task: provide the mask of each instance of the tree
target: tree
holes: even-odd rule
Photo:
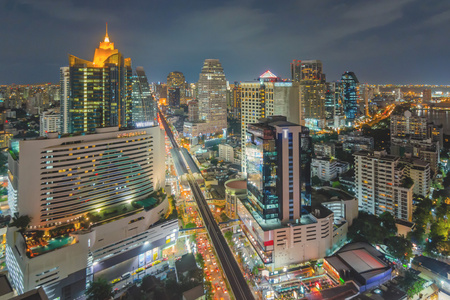
[[[196,224],[191,222],[191,223],[186,224],[184,227],[186,229],[195,228],[198,226]]]
[[[410,261],[410,260],[413,256],[412,249],[412,243],[406,238],[402,236],[392,236],[388,238],[387,238],[385,242],[385,244],[387,247],[388,252],[396,259],[401,261],[402,263],[406,263]]]
[[[226,232],[225,232],[224,236],[227,240],[229,242],[231,241],[233,234],[234,233],[230,230]]]
[[[218,160],[214,158],[210,160],[211,165],[216,166],[217,166],[218,162]]]
[[[397,229],[396,225],[395,220],[392,214],[388,212],[383,212],[379,217],[380,222],[381,220],[381,224],[380,224],[386,237],[396,235],[397,233]]]
[[[319,186],[323,183],[322,182],[318,176],[313,176],[311,179],[311,184],[314,186]]]
[[[108,283],[105,279],[101,278],[100,278],[93,282],[92,282],[88,289],[86,290],[85,295],[87,296],[87,300],[105,300],[109,299],[113,296],[112,289],[112,285]]]
[[[32,218],[27,215],[23,215],[16,218],[17,217],[14,217],[12,222],[8,225],[11,227],[17,227],[19,228],[19,232],[24,233],[26,230],[32,219]]]
[[[253,275],[257,276],[259,274],[259,270],[258,266],[255,265],[253,268],[252,273]]]
[[[409,270],[407,270],[404,275],[404,276],[399,279],[399,285],[407,294],[409,299],[410,298],[411,298],[422,290],[423,290],[423,285],[426,281],[421,278],[420,278],[412,272]]]

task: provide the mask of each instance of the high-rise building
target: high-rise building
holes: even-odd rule
[[[239,84],[240,94],[241,135],[242,163],[241,165],[244,172],[247,164],[245,152],[246,142],[246,133],[248,124],[256,123],[262,118],[266,118],[275,115],[286,116],[288,121],[296,124],[300,123],[299,98],[299,84],[295,82],[278,82],[278,77],[268,70],[259,77],[259,81],[253,82],[242,82]]]
[[[197,122],[199,119],[199,109],[198,102],[195,100],[193,100],[189,102],[188,107],[188,121],[191,122]]]
[[[169,106],[174,107],[178,107],[182,104],[186,104],[186,95],[185,88],[186,82],[183,73],[178,71],[168,73],[170,74],[167,77],[167,88],[168,102]]]
[[[422,102],[426,103],[430,103],[432,99],[432,90],[430,89],[424,89],[423,92]]]
[[[325,105],[325,94],[326,90],[325,81],[325,75],[323,72],[322,62],[319,60],[306,60],[302,61],[298,60],[294,60],[291,64],[292,81],[300,83],[300,112],[302,123],[311,128],[317,129],[324,128],[326,124]]]
[[[400,162],[400,158],[396,156],[388,155],[384,152],[372,151],[362,151],[354,153],[355,161],[355,187],[360,209],[372,214],[379,215],[385,212],[389,212],[396,218],[411,222],[413,210],[412,203],[414,181],[407,175],[407,169],[405,165]]]
[[[328,254],[332,248],[336,238],[340,239],[345,237],[346,232],[342,231],[340,235],[331,234],[333,227],[333,213],[322,206],[308,207],[301,204],[310,204],[310,169],[312,146],[308,128],[286,121],[286,117],[280,116],[271,116],[255,124],[248,125],[246,150],[247,158],[247,181],[248,197],[244,199],[237,199],[237,212],[242,222],[243,230],[252,237],[252,245],[267,267],[273,269],[301,262]]]
[[[57,112],[53,111],[44,111],[40,116],[40,136],[47,136],[48,133],[60,133],[61,131],[61,114]]]
[[[138,128],[148,126],[153,126],[157,122],[156,113],[156,103],[151,93],[149,83],[143,67],[136,67],[136,72],[133,76],[132,87],[132,117],[133,125]]]
[[[308,128],[288,122],[284,116],[272,116],[266,119],[262,119],[259,123],[248,125],[246,147],[249,199],[254,205],[260,217],[260,221],[267,224],[294,221],[301,217],[301,203],[309,203],[310,197],[310,169],[312,150],[312,145]]]
[[[221,64],[218,59],[205,59],[202,70],[199,76],[198,87],[199,117],[208,124],[209,128],[204,134],[222,133],[227,127],[227,108],[226,95],[227,85],[225,75]]]
[[[335,82],[326,83],[325,102],[325,112],[326,126],[336,128],[340,128],[344,126],[345,121],[345,117],[343,111],[343,103],[340,91],[340,85]]]
[[[232,86],[232,99],[231,112],[231,116],[235,119],[240,120],[241,116],[241,88],[239,83],[235,82]]]
[[[61,67],[60,70],[60,110],[61,116],[60,120],[61,124],[61,133],[65,134],[69,133],[70,127],[69,110],[70,110],[69,106],[70,100],[70,67]]]
[[[178,220],[166,219],[170,204],[163,188],[165,183],[164,158],[164,132],[157,126],[121,131],[118,127],[96,128],[97,133],[58,138],[58,134],[48,134],[48,139],[28,140],[13,142],[9,157],[9,202],[13,215],[31,217],[31,222],[22,229],[10,226],[7,231],[6,262],[14,286],[20,295],[41,285],[50,299],[75,299],[83,295],[85,289],[95,277],[107,273],[110,279],[130,277],[130,273],[143,272],[162,257],[162,250],[173,245],[178,235]],[[118,288],[125,283],[115,279],[114,285]],[[125,268],[118,269],[113,267],[125,262]]]
[[[107,31],[103,41],[95,51],[93,62],[81,59],[69,54],[69,81],[68,118],[63,118],[63,124],[68,120],[69,128],[69,133],[80,132],[91,132],[96,128],[100,127],[117,126],[125,128],[132,125],[132,78],[131,59],[123,56],[109,39]],[[62,99],[63,103],[67,99]]]
[[[342,75],[341,80],[341,86],[340,90],[341,90],[342,99],[344,106],[344,111],[346,119],[346,125],[350,125],[354,122],[358,115],[359,107],[359,91],[358,86],[359,82],[356,76],[353,72],[347,72]]]

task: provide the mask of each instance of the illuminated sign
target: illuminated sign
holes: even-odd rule
[[[117,138],[134,137],[135,136],[145,135],[148,133],[145,131],[136,131],[134,132],[122,133],[117,135]]]

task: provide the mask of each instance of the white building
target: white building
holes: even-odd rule
[[[57,132],[55,133],[60,133],[61,131],[60,120],[61,122],[61,116],[59,113],[52,111],[44,111],[40,116],[40,136],[47,136],[48,133]]]
[[[339,175],[349,170],[349,164],[345,162],[325,157],[312,158],[311,169],[311,177],[316,176],[320,179],[325,181],[329,181],[335,179]]]
[[[395,156],[388,155],[384,152],[374,151],[361,151],[354,154],[355,160],[355,187],[360,209],[372,214],[379,215],[386,211],[390,213],[396,218],[408,221],[411,221],[413,212],[412,201],[414,185],[414,181],[408,182],[406,172],[406,167],[400,163],[400,158]]]
[[[60,67],[60,90],[61,96],[60,94],[61,102],[60,110],[61,116],[61,133],[68,133],[70,128],[69,119],[69,109],[70,87],[70,67]]]
[[[234,155],[234,151],[233,147],[227,144],[219,144],[218,148],[219,150],[219,158],[220,158],[227,162],[231,162],[233,163],[235,162]]]
[[[165,183],[164,135],[159,126],[146,128],[120,131],[117,127],[99,128],[95,134],[79,135],[61,138],[56,134],[49,134],[47,139],[26,140],[13,143],[8,160],[9,170],[8,200],[13,214],[26,215],[32,218],[24,234],[19,233],[17,227],[9,227],[7,233],[6,260],[13,284],[20,294],[42,285],[50,299],[74,299],[80,296],[96,274],[107,274],[120,280],[122,273],[145,274],[145,269],[162,258],[162,249],[172,245],[178,234],[178,220],[159,223],[169,209],[168,199],[161,190]],[[53,239],[40,240],[35,232],[54,235]],[[127,260],[126,268],[115,269],[111,267]],[[133,280],[140,275],[132,275]],[[57,234],[58,230],[65,233]]]
[[[420,159],[410,158],[402,158],[401,162],[405,164],[406,167],[405,172],[406,176],[408,176],[413,180],[414,184],[413,193],[427,197],[430,192],[431,184],[431,169],[429,163]]]

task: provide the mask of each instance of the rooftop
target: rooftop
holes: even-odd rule
[[[339,189],[327,187],[325,187],[320,189],[316,190],[313,189],[311,195],[312,203],[316,204],[320,204],[326,202],[336,201],[341,200],[345,200],[343,201],[355,199],[355,197],[351,195],[346,192]]]
[[[442,262],[432,258],[424,256],[417,256],[413,259],[413,263],[417,265],[420,265],[430,270],[435,273],[440,275],[446,278],[450,272],[450,265],[444,262]]]
[[[202,284],[199,285],[183,293],[183,299],[188,300],[195,300],[203,296],[204,294],[204,288]]]

